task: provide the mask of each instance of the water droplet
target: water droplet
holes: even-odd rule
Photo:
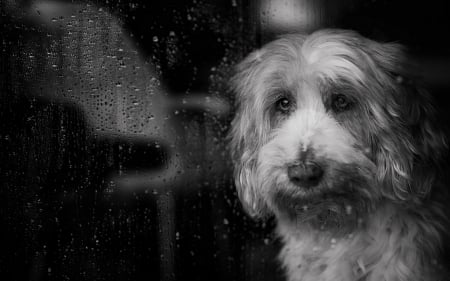
[[[352,213],[352,206],[348,205],[346,207],[346,213],[347,215],[351,215]]]

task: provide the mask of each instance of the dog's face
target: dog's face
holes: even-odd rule
[[[231,133],[231,147],[235,168],[236,185],[243,205],[251,215],[260,216],[272,214],[306,222],[318,227],[354,225],[381,200],[408,201],[424,197],[429,191],[433,181],[433,169],[445,145],[444,136],[433,128],[433,111],[425,93],[416,87],[407,73],[401,47],[395,44],[383,44],[372,41],[350,31],[334,30],[323,30],[308,36],[289,35],[270,43],[247,57],[238,67],[237,73],[231,82],[237,94],[237,110]]]

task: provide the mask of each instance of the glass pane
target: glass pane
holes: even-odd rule
[[[399,40],[408,46],[418,58],[439,105],[445,108],[448,103],[447,91],[450,87],[448,73],[450,51],[444,42],[449,25],[447,1],[439,0],[421,4],[382,0],[373,1],[251,0],[212,1],[208,0],[133,1],[111,0],[83,1],[24,0],[2,0],[0,4],[1,43],[0,72],[0,228],[4,236],[0,248],[0,280],[284,280],[284,273],[276,259],[282,243],[274,235],[275,220],[255,221],[245,214],[235,189],[227,136],[234,111],[235,98],[228,85],[236,64],[257,47],[287,32],[310,32],[325,27],[351,28],[377,40]],[[444,126],[449,119],[448,111],[443,110],[441,119]]]

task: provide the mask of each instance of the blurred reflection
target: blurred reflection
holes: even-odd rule
[[[144,189],[157,194],[157,214],[160,231],[159,243],[162,280],[172,280],[174,270],[174,230],[175,210],[172,188],[185,188],[190,184],[197,182],[202,172],[200,161],[202,136],[186,130],[180,120],[186,110],[206,112],[224,117],[228,112],[228,104],[223,100],[200,93],[179,97],[170,96],[160,81],[158,66],[143,59],[131,39],[124,32],[118,19],[113,16],[102,8],[87,4],[62,3],[55,1],[36,1],[25,16],[40,26],[42,30],[39,37],[29,41],[25,46],[25,50],[21,53],[29,81],[38,92],[32,94],[52,102],[75,104],[86,116],[88,128],[88,135],[93,135],[99,142],[103,139],[114,142],[114,147],[121,160],[121,165],[107,175],[107,193],[119,192],[124,195]],[[131,161],[119,155],[126,149]],[[156,35],[152,40],[159,41]]]
[[[339,18],[343,11],[349,7],[353,0],[328,1],[322,0],[264,0],[260,1],[259,10],[261,26],[261,31],[268,33],[275,33],[280,34],[290,32],[311,32],[320,28],[333,26]]]
[[[124,188],[166,188],[179,182],[195,181],[197,170],[189,168],[184,164],[189,147],[180,148],[184,141],[181,136],[182,130],[176,116],[184,109],[208,111],[222,115],[227,114],[228,106],[225,101],[202,94],[198,94],[175,98],[171,97],[160,81],[157,66],[150,62],[144,60],[130,39],[124,32],[117,19],[103,9],[87,4],[78,4],[42,1],[36,1],[32,6],[28,16],[48,30],[52,30],[46,37],[42,36],[38,45],[33,42],[26,51],[24,63],[34,84],[39,90],[38,95],[53,101],[73,102],[80,106],[85,113],[93,133],[101,138],[135,139],[141,141],[149,140],[156,149],[163,147],[166,151],[166,158],[158,171],[139,171],[139,175],[112,177],[112,181]],[[158,41],[156,36],[152,39]]]
[[[31,7],[25,2],[19,4],[9,1],[4,6],[16,21],[11,24],[11,29],[21,25],[19,46],[5,53],[8,70],[13,76],[7,78],[12,86],[6,86],[7,94],[2,101],[2,114],[7,120],[4,132],[8,143],[3,147],[4,159],[7,164],[15,162],[7,148],[14,152],[19,149],[8,141],[31,137],[27,130],[38,136],[23,149],[35,157],[29,165],[33,170],[39,161],[39,170],[34,172],[25,167],[9,168],[11,176],[24,168],[27,178],[39,178],[34,189],[26,179],[23,185],[26,193],[44,199],[44,203],[22,196],[23,204],[34,204],[20,221],[35,226],[35,218],[45,220],[56,216],[57,223],[43,222],[29,233],[30,239],[36,239],[36,245],[29,248],[36,253],[31,260],[30,280],[40,280],[46,275],[60,276],[61,272],[70,272],[79,267],[93,267],[96,257],[66,265],[71,269],[55,272],[50,263],[47,252],[54,254],[56,245],[45,238],[45,232],[54,237],[61,218],[64,226],[70,226],[70,213],[79,218],[80,207],[83,219],[102,211],[96,198],[114,198],[128,203],[130,196],[147,195],[155,199],[157,205],[147,202],[147,207],[154,205],[158,238],[147,236],[145,243],[157,243],[160,280],[173,280],[175,270],[175,205],[174,190],[197,188],[204,175],[208,163],[224,157],[224,152],[206,151],[205,130],[192,121],[193,116],[206,116],[227,117],[229,112],[228,102],[221,98],[200,92],[181,96],[171,94],[161,81],[160,66],[142,57],[130,35],[125,33],[120,20],[102,8],[94,5],[55,1],[33,1]],[[76,241],[91,240],[100,243],[97,235],[90,233],[79,234],[65,228],[56,243],[66,245],[70,236],[75,235]],[[23,113],[32,124],[30,129],[18,120],[16,110]],[[228,168],[224,165],[215,165],[214,170],[207,172],[221,174]],[[46,204],[51,202],[59,203],[67,216]],[[16,178],[6,178],[8,184],[21,184]],[[53,164],[51,155],[55,148],[60,149]],[[10,198],[16,187],[11,186],[11,192],[6,191],[6,198]],[[67,161],[59,159],[69,152],[72,156]],[[69,183],[60,174],[68,172]],[[152,36],[153,43],[159,42],[158,36]],[[169,35],[177,40],[176,35],[172,30]],[[7,36],[12,39],[15,35],[11,31]],[[96,276],[93,271],[85,276]],[[75,258],[64,255],[69,261]],[[79,221],[80,226],[87,222]]]

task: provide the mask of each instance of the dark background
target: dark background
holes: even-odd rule
[[[233,98],[227,89],[226,82],[232,72],[233,65],[253,49],[281,33],[293,31],[291,27],[269,28],[259,10],[263,2],[246,0],[226,1],[173,0],[165,1],[130,1],[110,0],[85,2],[53,1],[52,7],[74,7],[68,15],[48,17],[33,6],[33,1],[8,1],[1,2],[0,141],[0,264],[0,280],[282,280],[283,276],[275,260],[280,243],[271,234],[273,222],[254,222],[243,214],[232,183],[231,167],[226,148],[226,133],[231,119]],[[438,102],[443,127],[447,126],[449,118],[450,52],[449,38],[450,18],[450,3],[444,0],[418,1],[397,1],[381,0],[299,1],[310,5],[311,25],[293,28],[306,33],[321,27],[351,28],[375,40],[396,41],[407,46],[423,70],[424,79]],[[159,134],[148,133],[145,137],[110,130],[108,134],[96,129],[109,122],[102,113],[107,104],[121,106],[122,101],[93,93],[101,89],[80,89],[79,93],[87,96],[86,101],[78,99],[64,71],[65,61],[73,55],[82,77],[84,66],[95,65],[95,58],[103,54],[89,37],[89,16],[103,24],[92,32],[92,38],[99,41],[116,36],[111,30],[121,30],[118,36],[133,43],[125,46],[140,53],[143,63],[153,69],[152,74],[164,89],[164,102],[170,101],[170,109],[165,116],[173,122],[161,121],[160,130],[177,139],[177,150]],[[139,180],[127,185],[120,181],[124,177],[134,178],[167,167],[175,150],[184,155],[178,178],[161,186],[148,185]],[[199,94],[222,101],[225,112],[219,113],[204,106],[186,106],[185,99]],[[109,65],[94,83],[119,86],[117,71],[108,69]],[[67,35],[72,28],[67,21],[71,14],[76,15],[78,35]],[[91,49],[94,64],[81,58]],[[132,74],[128,73],[119,81],[130,81]],[[72,42],[79,50],[64,47]],[[52,93],[54,86],[61,87],[61,92]],[[50,62],[54,54],[60,60],[55,63]],[[132,96],[128,90],[123,95]]]

